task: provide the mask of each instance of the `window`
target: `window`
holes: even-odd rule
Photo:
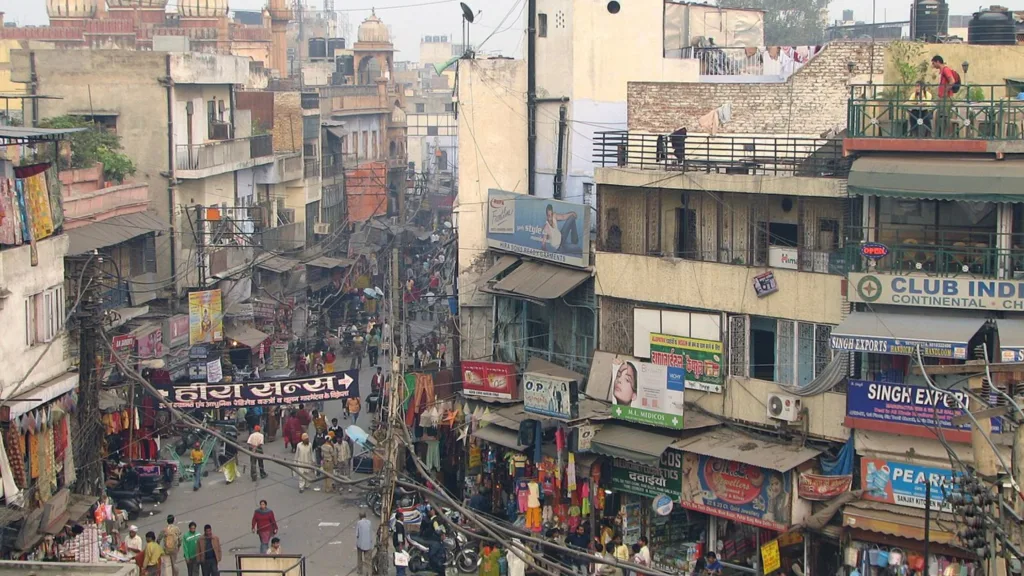
[[[547,36],[547,15],[544,13],[538,13],[538,22],[537,35],[542,38]]]
[[[697,244],[697,218],[695,210],[686,208],[676,208],[676,228],[677,232],[675,250],[675,256],[679,258],[692,259],[698,259]]]
[[[729,320],[729,374],[736,376],[744,376],[796,386],[807,386],[833,360],[829,342],[832,326],[763,317],[731,316]]]
[[[447,103],[443,105],[446,112],[453,112],[454,110],[454,103]]]
[[[438,134],[438,127],[436,126],[428,126],[427,129],[427,136],[437,136]]]
[[[425,104],[423,103],[416,103],[415,106],[415,112],[418,113],[425,113]]]
[[[65,313],[64,286],[60,285],[27,297],[25,302],[26,318],[26,344],[30,346],[50,342],[57,336],[64,327]]]
[[[143,274],[156,272],[156,261],[155,238],[152,234],[147,236],[140,238],[135,242],[132,250],[130,250],[130,264],[129,277],[134,277]]]

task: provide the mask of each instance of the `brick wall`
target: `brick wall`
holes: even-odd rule
[[[301,107],[299,92],[274,92],[273,112],[274,116],[272,132],[275,152],[289,152],[302,150],[303,140],[303,115]]]
[[[629,130],[651,133],[668,133],[682,127],[697,133],[698,118],[728,102],[732,107],[732,121],[721,126],[720,134],[787,134],[802,135],[819,134],[831,128],[845,128],[849,84],[865,83],[871,68],[871,44],[859,42],[832,42],[784,83],[685,83],[629,82],[627,90]],[[874,70],[877,75],[884,69],[885,47],[877,44],[874,51]],[[851,75],[848,62],[854,62],[855,68]]]

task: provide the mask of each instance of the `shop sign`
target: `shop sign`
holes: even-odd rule
[[[722,355],[723,347],[721,342],[663,334],[654,333],[650,334],[650,351],[652,363],[682,369],[686,372],[683,377],[685,388],[707,392],[721,393],[723,388]]]
[[[850,490],[852,486],[852,474],[832,476],[804,473],[800,473],[798,479],[798,493],[800,497],[806,500],[822,501],[830,499]]]
[[[581,452],[588,452],[591,450],[593,438],[600,429],[602,426],[590,424],[585,424],[577,427],[577,442],[576,451]]]
[[[480,448],[477,444],[473,443],[469,447],[469,454],[467,466],[470,473],[478,473],[482,465],[482,452]]]
[[[935,278],[931,277],[857,273],[849,273],[848,283],[853,289],[849,291],[849,301],[858,302],[954,309],[1019,311],[1024,310],[1024,283],[1017,281],[962,278]]]
[[[868,242],[861,245],[860,250],[861,256],[873,260],[878,260],[885,257],[889,254],[889,248],[885,245],[880,243]]]
[[[772,271],[768,271],[754,277],[753,282],[753,286],[756,294],[759,298],[769,295],[778,291],[778,285],[776,280]]]
[[[276,313],[276,307],[274,303],[268,302],[253,302],[253,314],[254,318],[264,320],[274,320]]]
[[[915,356],[920,347],[921,356],[950,359],[966,359],[968,347],[967,342],[947,342],[867,336],[834,334],[829,337],[832,350],[864,352],[882,354]]]
[[[234,304],[231,308],[229,308],[226,314],[227,315],[238,320],[246,320],[250,321],[254,320],[254,308],[252,303],[243,302]]]
[[[948,469],[922,466],[914,464],[869,458],[861,458],[861,476],[864,492],[863,499],[922,509],[925,508],[927,483],[931,482],[931,510],[951,512],[953,507],[945,499],[946,494],[953,486],[954,473]]]
[[[761,546],[762,568],[762,573],[766,575],[781,569],[781,557],[779,540],[773,540]]]
[[[462,361],[463,378],[462,387],[464,396],[498,399],[515,399],[517,395],[516,376],[515,364],[509,363]]]
[[[790,472],[783,473],[746,464],[690,453],[683,453],[682,480],[680,505],[689,509],[772,530],[783,531],[789,526],[791,518],[792,497]]]
[[[185,314],[171,316],[166,320],[164,332],[165,340],[165,348],[172,348],[180,346],[189,342],[189,316]]]
[[[928,387],[857,380],[848,380],[846,427],[927,437],[934,437],[932,430],[936,427],[947,431],[946,439],[959,442],[970,442],[971,423],[959,426],[952,423],[953,419],[962,414],[961,405],[969,411],[971,403],[970,397],[966,392],[959,390],[941,393]],[[1002,421],[998,418],[991,418],[993,432],[1002,433]]]
[[[207,373],[207,382],[212,383],[220,383],[223,379],[223,373],[221,359],[218,358],[207,362],[206,375]]]
[[[189,361],[189,382],[205,382],[207,379],[207,363],[204,359],[199,361]]]
[[[768,263],[769,267],[797,270],[799,266],[798,253],[798,248],[794,247],[770,246],[768,253]]]
[[[192,360],[203,360],[208,358],[210,351],[210,347],[204,344],[199,345],[191,346],[189,350],[189,358]]]
[[[221,342],[223,338],[223,317],[222,298],[220,289],[190,292],[188,297],[189,307],[189,344]]]
[[[524,411],[565,420],[571,420],[578,417],[578,381],[556,377],[551,375],[527,372],[523,375],[524,385]]]
[[[160,358],[164,356],[163,339],[162,326],[154,326],[147,329],[141,329],[136,331],[136,345],[138,358],[143,359]]]
[[[652,500],[652,511],[659,516],[667,516],[671,513],[674,506],[674,502],[672,498],[664,494],[658,494]]]
[[[111,340],[112,348],[119,358],[128,366],[131,366],[135,363],[131,357],[135,351],[136,338],[133,334],[114,336]],[[109,360],[114,363],[115,359],[112,352]]]
[[[353,389],[358,393],[358,386],[353,386],[358,380],[358,369],[328,374],[281,380],[214,384],[209,382],[178,386],[167,384],[157,384],[158,391],[175,407],[181,409],[289,405],[348,398]],[[202,363],[203,370],[207,370],[207,365]]]
[[[619,458],[613,460],[611,480],[611,488],[626,493],[653,498],[662,494],[678,495],[682,488],[680,471],[682,458],[682,452],[672,449],[667,449],[662,455],[659,467],[653,467],[643,464]]]
[[[590,206],[577,204],[490,189],[488,193],[488,203],[486,235],[488,247],[572,266],[589,267]]]
[[[618,419],[650,425],[674,429],[683,429],[685,373],[685,369],[644,362],[615,360],[612,365],[612,403],[611,414]]]
[[[1008,346],[1000,346],[1001,357],[1001,361],[1005,363],[1024,362],[1024,347]]]

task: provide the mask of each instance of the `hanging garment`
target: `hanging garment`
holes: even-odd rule
[[[527,480],[523,479],[519,479],[516,483],[516,496],[518,504],[518,511],[525,514],[529,507],[529,484]]]
[[[427,448],[426,461],[427,469],[441,471],[440,458],[440,449],[438,440],[427,440],[426,443]]]
[[[0,434],[0,483],[2,481],[3,495],[9,505],[19,501],[21,493],[16,481],[15,475],[9,460],[5,444]]]
[[[715,109],[701,116],[698,120],[698,127],[701,131],[709,134],[713,136],[717,133],[719,125],[719,119],[718,110]]]
[[[589,516],[591,512],[590,493],[589,483],[584,482],[580,490],[581,510],[581,515],[585,516]]]
[[[528,419],[521,422],[519,428],[517,442],[520,446],[530,446],[534,444],[534,436],[536,428],[533,420]]]
[[[30,477],[34,480],[39,478],[40,470],[41,469],[39,456],[40,452],[39,448],[40,442],[39,434],[29,433],[28,438],[28,453],[30,461]]]
[[[542,423],[539,421],[535,421],[534,456],[534,463],[538,463],[542,461],[543,456],[542,451],[542,440],[543,432]]]
[[[506,559],[508,564],[508,576],[525,576],[526,564],[524,560],[514,551],[510,548],[506,555]],[[517,545],[521,545],[520,539],[513,539],[513,543]]]
[[[574,453],[570,452],[568,456],[568,463],[566,472],[567,476],[567,485],[569,491],[575,491],[577,487],[575,460]]]
[[[25,468],[25,453],[23,443],[23,437],[14,425],[8,431],[5,444],[7,456],[9,460],[16,485],[22,489],[26,488],[28,484]]]
[[[67,436],[69,439],[68,447],[65,451],[64,458],[64,485],[69,486],[77,480],[77,472],[76,472],[73,452],[75,451],[70,439],[72,438],[71,431],[71,418],[67,416],[64,420]]]
[[[0,177],[0,244],[9,245],[16,245],[18,242],[16,233],[17,219],[15,215],[15,203],[13,197],[13,186],[12,181],[6,178]]]

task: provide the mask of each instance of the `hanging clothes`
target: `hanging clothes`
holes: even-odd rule
[[[15,476],[7,454],[6,446],[0,434],[0,483],[2,481],[3,495],[8,504],[17,502],[20,496],[21,492],[17,484]]]
[[[441,471],[440,458],[440,451],[439,440],[426,440],[427,451],[426,454],[426,465],[428,470],[434,470]]]
[[[30,477],[34,480],[39,478],[41,466],[40,465],[39,452],[40,439],[38,434],[32,433],[28,433],[28,453],[30,461]]]
[[[28,482],[25,469],[25,453],[23,445],[23,437],[19,432],[17,426],[11,426],[8,430],[5,444],[7,457],[8,457],[15,482],[18,488],[23,489],[28,486]]]

